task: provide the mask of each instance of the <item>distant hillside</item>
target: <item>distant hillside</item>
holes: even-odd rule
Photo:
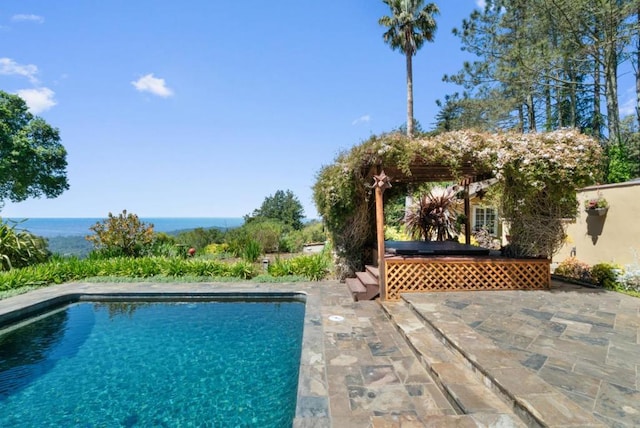
[[[86,240],[84,235],[80,236],[59,236],[47,237],[48,247],[51,252],[62,256],[75,256],[81,258],[87,257],[93,248],[91,243]],[[197,229],[206,230],[216,229],[224,232],[230,228],[218,227],[213,227],[211,228],[189,228],[170,231],[165,233],[168,235],[175,236],[182,234],[186,234]]]
[[[56,237],[51,237],[47,238],[49,250],[53,253],[65,256],[76,256],[80,258],[87,257],[93,246],[85,238],[84,236],[58,236]]]

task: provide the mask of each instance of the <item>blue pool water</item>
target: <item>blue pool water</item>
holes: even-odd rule
[[[125,303],[121,302],[77,303],[15,329],[6,329],[0,336],[0,427],[118,427],[171,427],[186,426],[209,427],[290,427],[294,418],[305,303],[294,301],[221,302]]]

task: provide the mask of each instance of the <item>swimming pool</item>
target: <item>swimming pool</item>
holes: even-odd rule
[[[0,333],[0,426],[213,426],[245,426],[278,427],[291,426],[294,417],[305,306],[303,300],[289,298],[206,301],[197,298],[179,302],[155,301],[110,301],[74,303]]]

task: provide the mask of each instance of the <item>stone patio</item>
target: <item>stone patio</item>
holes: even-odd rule
[[[502,291],[416,294],[406,295],[404,302],[353,302],[346,285],[332,280],[318,283],[266,284],[247,283],[173,284],[146,283],[128,284],[99,284],[77,283],[49,287],[0,301],[0,324],[11,314],[65,296],[141,293],[239,293],[304,292],[307,296],[297,411],[294,427],[391,427],[640,426],[640,406],[638,366],[640,362],[640,300],[619,294],[554,283],[550,291]]]
[[[495,346],[491,352],[503,351],[506,362],[484,364],[485,369],[497,376],[506,376],[513,362],[542,379],[576,404],[591,413],[607,426],[618,427],[640,426],[640,299],[609,291],[587,288],[553,281],[551,291],[519,291],[438,293],[404,296],[405,300],[431,325],[472,359],[482,364],[482,352],[467,338],[474,333],[490,340]]]

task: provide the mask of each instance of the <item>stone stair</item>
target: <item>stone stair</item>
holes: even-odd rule
[[[379,295],[379,271],[377,267],[369,265],[367,265],[364,272],[357,272],[355,278],[347,278],[346,283],[350,290],[353,297],[354,301],[365,300],[372,300]]]
[[[602,423],[558,392],[540,378],[523,367],[515,359],[509,369],[494,370],[498,360],[505,360],[505,354],[499,350],[486,339],[465,331],[461,336],[452,341],[403,301],[399,302],[380,302],[384,311],[407,341],[424,366],[438,384],[449,400],[463,415],[471,416],[475,421],[483,420],[490,423],[471,424],[467,426],[584,427],[605,427]],[[481,365],[474,356],[465,355],[455,343],[457,339],[479,342],[489,351],[489,359]],[[455,426],[447,423],[443,420],[441,426]]]

